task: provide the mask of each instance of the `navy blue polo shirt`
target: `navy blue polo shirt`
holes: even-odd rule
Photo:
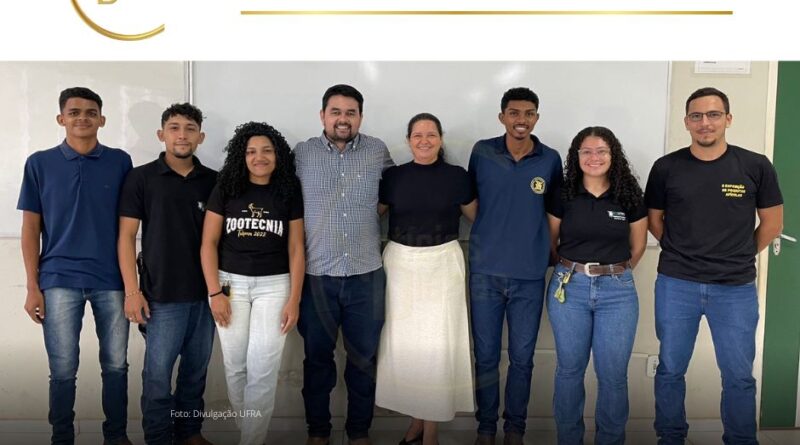
[[[65,141],[59,146],[34,153],[27,159],[17,209],[39,213],[42,218],[42,244],[39,263],[39,285],[42,290],[57,287],[115,290],[123,289],[117,258],[118,215],[117,210],[120,190],[126,175],[132,167],[131,157],[123,151],[98,144],[92,151],[85,155],[78,154]]]
[[[549,206],[563,179],[561,158],[558,152],[540,142],[538,138],[532,135],[534,147],[531,153],[516,162],[507,148],[504,136],[478,141],[473,148],[469,163],[469,173],[477,192],[478,204],[478,213],[470,234],[470,272],[511,278],[534,280],[543,279],[548,266],[550,245],[549,232],[545,210]]]

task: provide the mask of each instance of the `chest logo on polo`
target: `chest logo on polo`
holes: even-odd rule
[[[610,219],[618,221],[628,221],[624,212],[614,211],[607,211],[608,215]]]
[[[284,225],[282,220],[265,219],[263,215],[269,215],[269,212],[262,207],[258,207],[253,203],[249,203],[246,209],[241,210],[241,213],[249,214],[249,217],[241,217],[237,218],[231,217],[226,218],[226,235],[237,231],[237,238],[258,237],[266,237],[268,233],[272,233],[280,237],[284,235]]]
[[[729,198],[740,198],[744,197],[747,192],[745,184],[735,184],[723,183],[721,186],[721,191],[724,197]]]
[[[546,184],[545,180],[540,177],[536,177],[531,180],[530,186],[533,192],[537,194],[542,194],[545,192]]]
[[[200,212],[205,212],[206,208],[206,203],[202,201],[198,201],[197,203],[197,207]]]

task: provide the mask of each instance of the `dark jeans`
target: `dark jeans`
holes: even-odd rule
[[[503,319],[508,323],[508,352],[509,364],[505,390],[504,431],[524,434],[525,430],[533,366],[533,358],[543,306],[544,280],[524,280],[472,273],[470,277],[470,306],[475,358],[477,411],[475,416],[479,423],[478,433],[492,435],[496,434],[499,405],[499,366],[502,342]]]
[[[146,325],[146,346],[143,373],[143,391],[141,399],[142,422],[146,444],[170,444],[200,433],[203,420],[202,414],[204,407],[203,394],[205,389],[207,369],[212,351],[215,325],[206,299],[202,301],[187,303],[149,303],[151,316]],[[171,387],[173,369],[179,355],[181,356],[174,396]]]
[[[326,437],[331,433],[330,392],[336,386],[337,374],[334,356],[339,329],[341,325],[347,360],[344,376],[348,395],[347,417],[345,427],[348,436],[352,439],[366,437],[372,422],[375,398],[376,355],[384,319],[385,274],[381,267],[373,272],[347,277],[317,276],[306,275],[303,288],[298,329],[304,340],[305,355],[303,395],[309,436]]]
[[[76,390],[76,378],[79,361],[79,343],[85,306],[87,301],[91,304],[95,320],[99,349],[102,383],[102,405],[106,418],[102,426],[104,438],[111,443],[126,437],[127,415],[127,351],[129,324],[124,315],[123,306],[123,292],[118,290],[101,290],[70,288],[51,288],[44,291],[46,317],[43,323],[44,338],[49,361],[50,375],[49,395],[50,407],[48,419],[52,427],[52,444],[74,444],[74,406]]]

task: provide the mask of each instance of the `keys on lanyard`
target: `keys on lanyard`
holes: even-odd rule
[[[566,292],[563,286],[568,283],[574,270],[570,269],[560,277],[558,286],[555,292],[554,296],[559,303],[564,303],[566,298]]]

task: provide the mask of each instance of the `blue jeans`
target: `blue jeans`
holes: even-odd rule
[[[557,357],[553,404],[559,444],[582,444],[585,430],[583,418],[585,398],[584,378],[591,351],[598,384],[598,394],[595,408],[596,430],[594,443],[598,445],[623,444],[625,440],[625,429],[629,412],[627,371],[636,332],[639,311],[638,300],[631,270],[627,269],[623,274],[592,277],[574,271],[568,284],[564,285],[565,301],[561,304],[554,297],[560,279],[569,269],[559,264],[555,269],[549,284],[547,302],[548,315],[554,334]]]
[[[52,444],[74,444],[74,406],[76,390],[76,378],[79,361],[79,342],[86,301],[90,303],[94,315],[99,347],[102,383],[102,405],[106,418],[102,426],[104,439],[112,443],[126,437],[127,415],[127,351],[129,324],[123,313],[124,295],[121,290],[102,290],[71,288],[51,288],[43,291],[46,309],[43,329],[50,370],[49,396],[50,406],[48,419],[52,427]]]
[[[721,417],[724,429],[723,442],[727,444],[757,444],[756,434],[755,383],[752,373],[755,350],[755,332],[759,317],[757,295],[755,283],[740,285],[725,285],[694,282],[658,274],[655,288],[655,316],[657,336],[660,342],[659,359],[655,380],[656,417],[654,425],[661,444],[684,444],[688,431],[684,403],[686,388],[685,375],[692,354],[701,317],[705,315],[711,332],[717,362],[722,378]]]
[[[205,389],[207,369],[211,356],[215,326],[207,301],[203,300],[198,302],[178,303],[149,302],[151,318],[147,320],[145,342],[146,346],[143,373],[143,390],[141,398],[142,423],[146,444],[171,444],[200,433],[203,420],[202,414],[204,407],[203,394]],[[180,362],[174,395],[171,387],[173,368],[180,354]]]
[[[540,323],[543,304],[544,280],[524,280],[472,273],[470,277],[470,304],[475,360],[478,434],[495,435],[497,428],[499,401],[499,366],[502,343],[503,320],[506,319],[508,327],[508,350],[509,364],[505,392],[504,431],[524,434],[525,430],[533,366],[533,357]]]
[[[306,275],[303,287],[298,330],[303,338],[305,351],[303,396],[309,437],[328,437],[331,431],[330,392],[336,386],[337,374],[334,356],[339,327],[341,326],[347,360],[344,376],[348,397],[347,415],[345,427],[349,439],[366,438],[372,422],[375,400],[376,356],[384,320],[386,278],[382,267],[372,272],[354,276],[344,277]]]

